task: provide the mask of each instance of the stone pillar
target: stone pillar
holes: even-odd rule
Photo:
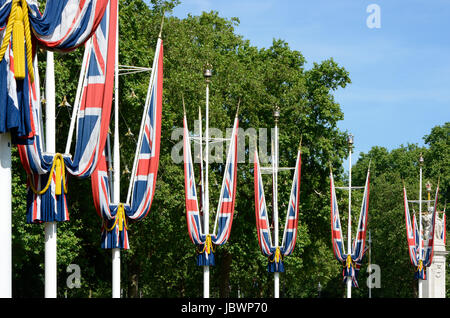
[[[423,283],[423,298],[446,298],[446,279],[445,275],[446,271],[446,256],[448,253],[446,250],[442,235],[443,228],[443,224],[442,220],[439,214],[436,220],[436,224],[434,241],[434,245],[433,260],[431,266],[427,268],[426,274],[427,278]]]

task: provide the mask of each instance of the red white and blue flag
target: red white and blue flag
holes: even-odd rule
[[[103,21],[108,0],[48,0],[43,16],[39,11],[37,0],[28,0],[28,15],[32,38],[37,41],[42,48],[53,50],[70,51],[83,44],[96,32],[98,25]],[[36,97],[40,94],[33,87],[39,88],[38,70],[34,66],[34,82],[30,77],[27,63],[25,63],[25,79],[21,80],[14,77],[14,56],[11,48],[12,34],[10,34],[11,40],[5,53],[0,59],[0,133],[11,132],[13,142],[18,144],[33,143],[32,139],[36,134],[38,122],[35,117],[40,100]],[[6,27],[12,6],[12,0],[0,0],[0,38],[2,43],[6,33]],[[36,49],[25,46],[27,50],[32,50],[33,64],[37,66]]]
[[[261,170],[257,150],[256,148],[254,156],[254,178],[255,200],[255,212],[259,246],[263,254],[269,257],[268,272],[284,272],[284,265],[282,260],[283,256],[291,255],[294,249],[296,242],[298,222],[298,217],[300,193],[301,171],[301,153],[300,148],[298,151],[293,179],[283,235],[281,246],[275,246],[272,242],[267,208],[264,193]]]
[[[41,108],[39,99],[33,95],[33,115],[35,126],[35,135],[29,144],[18,145],[21,161],[29,177],[29,182],[27,212],[27,222],[32,223],[60,221],[67,221],[69,217],[65,195],[65,191],[57,191],[57,188],[66,188],[66,182],[64,176],[65,170],[72,175],[83,178],[90,176],[96,167],[106,141],[110,118],[114,80],[115,52],[117,20],[117,0],[111,0],[108,5],[100,24],[92,38],[91,45],[87,46],[88,54],[86,72],[77,122],[76,146],[73,157],[64,156],[60,173],[54,166],[60,155],[44,154],[43,149],[43,131],[40,125]],[[50,179],[50,185],[45,189]]]
[[[159,162],[161,131],[163,80],[163,43],[160,37],[157,44],[144,110],[141,129],[139,136],[133,172],[130,182],[129,193],[126,203],[118,205],[111,203],[108,169],[106,162],[110,149],[104,149],[109,152],[104,154],[99,165],[92,175],[91,180],[94,202],[97,212],[103,218],[102,239],[102,248],[118,248],[129,249],[127,229],[127,220],[137,221],[143,219],[149,213],[154,196]]]
[[[215,263],[212,244],[219,245],[224,245],[228,240],[231,232],[235,203],[237,172],[237,148],[238,126],[238,117],[235,118],[226,161],[224,169],[224,173],[214,227],[213,234],[205,233],[202,224],[200,215],[198,194],[196,189],[193,163],[192,158],[189,132],[187,124],[186,114],[184,114],[183,154],[184,158],[185,188],[186,218],[189,236],[194,244],[199,248],[199,254],[197,258],[197,265],[204,266],[215,265]]]
[[[413,214],[413,224],[411,221],[409,206],[405,185],[403,189],[404,197],[404,206],[406,229],[408,247],[411,263],[416,269],[414,278],[426,280],[426,268],[431,266],[433,258],[434,241],[437,215],[437,204],[439,189],[439,181],[438,183],[435,195],[435,200],[432,214],[431,215],[431,224],[430,229],[427,233],[427,237],[424,237],[424,233],[420,233],[416,220],[415,214]],[[420,244],[421,244],[422,253],[420,253]],[[438,234],[442,237],[442,233]]]
[[[366,251],[365,243],[367,230],[368,213],[369,205],[370,181],[370,169],[368,169],[364,190],[363,198],[360,212],[356,237],[353,241],[351,247],[351,251],[345,252],[342,230],[338,208],[333,175],[330,170],[330,183],[331,227],[333,252],[338,261],[343,264],[343,277],[344,281],[351,278],[353,287],[358,287],[357,278],[362,261]]]
[[[30,11],[30,24],[33,29],[33,32],[40,46],[50,50],[67,51],[80,46],[93,35],[100,23],[104,23],[103,17],[109,0],[47,0],[44,15],[39,12],[38,2],[35,0],[27,0]]]

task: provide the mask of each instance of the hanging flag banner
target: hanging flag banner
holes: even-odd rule
[[[405,185],[403,188],[404,200],[404,207],[406,230],[408,247],[411,263],[416,268],[415,273],[415,278],[418,279],[426,280],[426,268],[431,266],[433,258],[434,241],[437,213],[437,204],[439,188],[439,181],[436,189],[434,207],[431,216],[431,223],[429,231],[427,231],[427,237],[422,232],[422,238],[417,224],[415,214],[413,214],[413,221],[411,224],[411,218]],[[420,253],[420,244],[422,244],[422,253]],[[438,235],[443,236],[440,232]]]
[[[77,129],[75,155],[48,154],[43,151],[43,143],[44,137],[41,125],[41,107],[37,92],[32,84],[32,115],[35,131],[34,136],[26,143],[18,146],[21,162],[28,176],[27,213],[27,223],[33,223],[67,221],[69,216],[66,198],[67,188],[66,173],[82,178],[90,176],[96,167],[106,141],[111,112],[112,97],[114,81],[115,52],[117,20],[117,0],[111,0],[101,22],[101,27],[97,28],[92,38],[92,45],[86,46],[87,53],[86,72],[83,83],[81,102],[77,116]],[[35,87],[39,87],[38,80]],[[37,75],[37,64],[35,65]]]
[[[214,245],[224,245],[228,240],[231,232],[235,203],[236,190],[237,168],[237,148],[238,126],[238,120],[237,113],[235,118],[230,142],[225,165],[223,178],[213,232],[213,234],[205,233],[201,220],[198,199],[195,182],[194,169],[191,152],[191,148],[189,132],[187,124],[186,113],[184,114],[183,153],[184,159],[185,189],[186,217],[189,236],[198,249],[197,266],[215,266],[214,251],[215,253]]]
[[[106,249],[115,248],[129,249],[128,236],[128,220],[135,221],[141,220],[149,213],[154,196],[159,162],[161,131],[163,80],[163,43],[160,37],[157,44],[143,115],[143,121],[141,126],[129,189],[126,203],[112,204],[111,199],[111,191],[110,187],[111,179],[108,173],[108,162],[110,162],[110,149],[105,149],[100,159],[100,163],[92,175],[91,180],[94,202],[98,214],[103,220],[101,247]]]
[[[366,251],[365,244],[367,229],[368,212],[369,204],[370,180],[370,169],[368,169],[364,190],[363,198],[358,222],[358,226],[356,236],[351,246],[351,250],[346,253],[344,247],[342,230],[337,202],[333,175],[330,169],[330,186],[331,222],[332,244],[335,257],[339,262],[343,264],[343,278],[344,282],[351,278],[353,287],[359,287],[357,280],[362,261]]]
[[[272,243],[272,239],[265,198],[261,172],[257,149],[255,149],[254,158],[254,178],[255,200],[255,207],[256,225],[258,236],[258,242],[262,253],[269,258],[268,267],[268,272],[284,272],[284,268],[283,257],[292,254],[296,243],[298,220],[299,201],[300,193],[301,169],[301,149],[298,150],[290,197],[281,246],[276,246]]]
[[[1,41],[0,52],[0,133],[11,132],[13,143],[19,144],[32,143],[40,122],[35,120],[39,101],[37,98],[39,86],[36,80],[38,78],[36,52],[36,43],[45,49],[51,50],[70,51],[83,44],[96,32],[98,25],[103,21],[103,34],[107,25],[104,16],[108,0],[48,0],[43,16],[39,11],[37,0],[0,0],[0,37]]]

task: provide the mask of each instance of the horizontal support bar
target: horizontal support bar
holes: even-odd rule
[[[363,189],[366,187],[362,186],[352,186],[351,189]],[[348,189],[350,188],[348,187],[335,187],[335,189],[349,190]]]
[[[55,156],[56,154],[57,153],[43,152],[43,155],[48,156]],[[72,155],[67,153],[63,153],[65,154],[60,154],[64,157],[68,158],[72,158]]]

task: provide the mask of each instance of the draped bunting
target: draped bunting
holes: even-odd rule
[[[351,246],[351,251],[345,252],[343,238],[342,230],[335,191],[334,180],[332,172],[330,170],[330,185],[331,225],[332,241],[333,251],[336,259],[343,264],[343,276],[344,282],[351,278],[353,287],[358,287],[357,278],[363,258],[367,249],[365,247],[365,242],[367,230],[367,223],[369,203],[370,181],[370,169],[368,169],[361,208],[356,236]]]
[[[36,42],[45,49],[65,51],[70,51],[83,44],[93,35],[104,16],[108,0],[48,0],[44,15],[39,12],[37,0],[21,1],[22,6],[11,0],[0,0],[0,36],[2,43],[6,45],[4,55],[0,57],[0,133],[11,132],[13,144],[33,143],[32,139],[36,134],[37,124],[35,114],[39,101],[35,96],[39,94],[33,87],[39,87],[33,74],[37,74],[37,69],[33,70],[32,64],[36,64],[36,47],[30,44]],[[14,20],[18,16],[12,17],[12,9],[14,7],[23,7],[20,11],[24,13],[23,23],[26,41],[25,48],[28,63],[24,63],[24,79],[18,78],[19,66],[23,64],[20,51],[13,52],[12,47],[14,42],[11,30]],[[19,57],[14,62],[14,56]]]
[[[254,178],[255,200],[255,208],[256,224],[258,236],[258,243],[263,254],[269,258],[268,267],[268,272],[284,272],[283,257],[290,255],[293,251],[295,246],[297,233],[301,175],[301,153],[300,148],[298,151],[290,197],[281,246],[275,246],[272,241],[268,216],[261,173],[261,169],[259,161],[257,149],[254,154]]]
[[[65,177],[65,171],[75,176],[82,178],[90,176],[95,168],[106,141],[111,111],[112,96],[114,81],[115,52],[117,20],[117,0],[111,0],[101,22],[101,27],[97,28],[92,38],[92,45],[86,46],[87,53],[86,70],[82,91],[81,104],[77,115],[77,131],[75,152],[73,156],[56,154],[44,154],[43,149],[43,131],[40,125],[41,111],[40,101],[33,87],[32,104],[32,117],[35,124],[35,134],[26,145],[18,145],[19,152],[22,164],[28,174],[27,215],[27,223],[62,221],[67,221],[69,217],[66,198],[67,187]],[[39,87],[38,78],[36,86]]]
[[[110,187],[111,179],[108,174],[108,163],[110,159],[110,149],[105,149],[100,159],[99,165],[92,175],[91,180],[94,202],[98,214],[103,220],[101,248],[120,248],[129,249],[127,220],[137,221],[142,219],[149,213],[154,196],[159,160],[161,132],[162,101],[163,83],[163,43],[159,37],[157,44],[143,116],[143,124],[140,131],[137,148],[137,155],[135,159],[135,168],[130,181],[131,201],[124,203],[112,203]]]
[[[426,280],[426,268],[431,266],[433,258],[434,241],[437,212],[437,204],[439,188],[439,181],[436,190],[435,201],[431,218],[431,223],[430,230],[427,237],[424,237],[424,233],[420,233],[415,214],[413,214],[413,220],[411,223],[411,218],[405,185],[403,188],[404,200],[404,208],[406,229],[408,248],[411,262],[415,269],[415,278],[418,279]],[[420,244],[422,244],[422,253],[420,253]],[[440,237],[444,234],[439,233]]]
[[[237,146],[238,118],[236,114],[226,161],[221,189],[214,227],[213,234],[205,233],[201,220],[197,192],[195,183],[194,168],[192,159],[189,132],[187,124],[186,114],[184,114],[183,152],[184,160],[185,188],[186,218],[189,236],[194,244],[198,247],[197,265],[202,266],[215,266],[214,251],[214,245],[223,245],[228,241],[230,234],[232,225],[235,202],[237,171]]]

